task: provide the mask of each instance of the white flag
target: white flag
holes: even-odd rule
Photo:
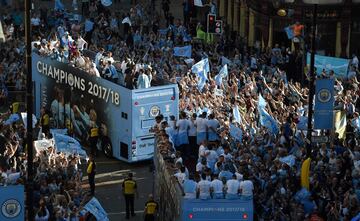
[[[194,5],[199,7],[203,7],[203,5],[202,0],[194,0]]]
[[[1,21],[0,22],[0,42],[5,42],[6,38],[5,40],[5,37],[2,26]]]
[[[122,20],[122,24],[128,23],[131,27],[131,22],[129,18],[130,17],[127,17]]]
[[[101,0],[102,5],[106,7],[110,6],[111,4],[112,6],[112,0]]]

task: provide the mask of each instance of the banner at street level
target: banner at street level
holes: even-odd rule
[[[4,187],[0,186],[0,220],[3,221],[23,221],[25,220],[24,213],[25,215],[24,198],[24,186],[22,185],[11,185]]]
[[[89,212],[95,216],[97,220],[105,221],[109,221],[106,211],[103,208],[98,200],[94,197],[84,206],[84,210],[85,210]]]
[[[316,80],[316,86],[314,116],[314,128],[317,129],[332,129],[333,127],[333,111],[335,99],[334,98],[334,83],[335,83],[334,79],[320,79]]]
[[[346,59],[339,58],[326,56],[319,55],[315,55],[315,66],[317,75],[320,75],[324,69],[327,73],[331,70],[335,71],[335,76],[341,78],[347,78],[349,64],[350,60]],[[306,61],[307,65],[311,65],[310,64],[311,53],[307,53],[307,59]]]

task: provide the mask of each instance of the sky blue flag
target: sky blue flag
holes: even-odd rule
[[[5,125],[9,125],[19,120],[20,120],[20,118],[19,114],[11,114],[8,119],[4,122]]]
[[[293,29],[289,26],[287,27],[285,27],[284,30],[286,32],[288,39],[293,39],[295,37]]]
[[[192,46],[190,45],[186,45],[188,46],[178,47],[174,47],[174,56],[184,57],[191,58],[192,52]]]
[[[351,221],[359,221],[360,219],[360,211],[356,216],[351,219]]]
[[[327,73],[331,70],[335,71],[335,76],[341,78],[347,78],[348,71],[350,60],[341,58],[318,55],[315,55],[315,62],[316,72],[319,76],[324,68]],[[310,53],[307,53],[306,64],[310,66],[311,55]]]
[[[168,33],[169,29],[170,28],[167,28],[163,29],[159,29],[158,31],[160,35],[166,35]]]
[[[66,135],[68,131],[68,129],[67,128],[63,129],[59,129],[57,128],[55,129],[50,129],[50,133],[53,134],[61,134]]]
[[[307,125],[308,117],[304,116],[300,116],[299,118],[299,122],[297,124],[297,129],[302,130],[307,130]]]
[[[258,107],[261,108],[265,108],[267,103],[265,99],[263,98],[261,94],[259,94],[258,101]]]
[[[55,5],[54,10],[57,11],[64,11],[65,9],[65,8],[62,2],[60,1],[62,0],[55,0]]]
[[[278,134],[279,130],[277,123],[273,117],[263,108],[259,108],[260,124],[268,129],[270,133],[272,133],[274,135]]]
[[[82,148],[79,142],[75,139],[69,136],[61,134],[54,133],[53,136],[55,142],[55,146],[57,150],[58,151],[67,154],[79,154],[80,157],[85,158],[87,157],[86,151],[82,149]]]
[[[240,124],[242,123],[242,121],[238,105],[235,105],[234,109],[233,107],[233,116],[235,121]]]
[[[295,156],[293,155],[288,155],[288,156],[280,158],[280,160],[279,158],[280,162],[284,163],[290,166],[291,167],[295,165]]]
[[[110,6],[111,4],[112,6],[112,0],[101,0],[102,5],[106,7]]]
[[[220,86],[222,85],[222,79],[227,77],[228,75],[228,67],[226,63],[221,69],[217,75],[216,75],[214,79],[215,79],[217,85]]]
[[[222,65],[230,64],[229,65],[232,63],[230,59],[229,59],[224,56],[222,56],[221,59]]]
[[[206,83],[206,80],[208,80],[207,74],[210,70],[210,68],[208,58],[205,58],[200,61],[192,66],[191,71],[195,74],[197,75],[198,79],[198,87],[199,91],[203,91],[202,90]]]
[[[241,128],[234,126],[236,125],[230,124],[230,135],[235,139],[239,141],[242,141],[243,133],[241,129]]]
[[[94,215],[97,220],[105,221],[109,221],[106,211],[103,208],[99,202],[94,196],[84,207],[84,211],[85,210],[89,212],[93,215]]]

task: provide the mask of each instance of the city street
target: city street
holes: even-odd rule
[[[125,220],[125,202],[122,193],[121,185],[123,181],[127,176],[128,172],[132,172],[136,181],[138,186],[139,198],[135,199],[135,208],[136,216],[130,219],[131,220],[138,221],[143,220],[142,213],[149,194],[152,193],[153,187],[153,176],[149,169],[151,164],[151,161],[142,162],[134,164],[129,164],[113,159],[106,158],[103,154],[96,161],[97,165],[96,184],[95,195],[107,213],[110,221],[116,221]],[[88,188],[87,179],[85,175],[83,188]]]

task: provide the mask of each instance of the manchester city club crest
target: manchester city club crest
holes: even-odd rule
[[[151,117],[155,117],[159,115],[160,113],[160,108],[157,106],[153,106],[150,110],[150,115]]]
[[[22,208],[21,209],[21,204],[15,199],[8,199],[10,200],[6,200],[2,205],[1,210],[3,216],[7,218],[13,218],[17,217],[20,213]]]
[[[331,94],[330,90],[326,89],[322,89],[318,92],[317,96],[319,101],[323,103],[329,102],[331,98]]]

